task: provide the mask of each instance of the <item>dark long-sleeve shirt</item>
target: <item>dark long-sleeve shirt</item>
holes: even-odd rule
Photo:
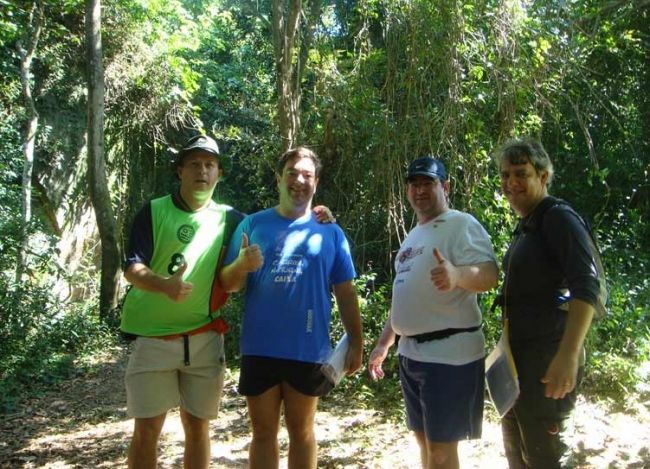
[[[510,325],[510,341],[513,348],[538,342],[543,343],[559,341],[564,331],[566,320],[567,302],[572,298],[580,299],[592,305],[596,305],[599,288],[599,281],[590,247],[590,235],[579,216],[567,204],[558,204],[545,209],[543,200],[530,215],[520,220],[503,263],[503,268],[506,275],[504,285],[504,309]]]

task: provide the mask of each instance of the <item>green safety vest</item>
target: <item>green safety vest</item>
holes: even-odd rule
[[[193,284],[192,294],[181,302],[174,302],[162,293],[145,291],[133,286],[126,295],[122,311],[121,328],[123,332],[143,336],[162,336],[182,333],[201,327],[212,320],[210,304],[211,294],[222,247],[224,242],[224,231],[226,223],[226,212],[231,208],[211,201],[207,207],[195,212],[186,212],[175,206],[170,195],[151,201],[151,212],[153,240],[153,254],[149,268],[155,273],[165,277],[172,275],[185,261],[189,265],[183,276],[183,280]]]

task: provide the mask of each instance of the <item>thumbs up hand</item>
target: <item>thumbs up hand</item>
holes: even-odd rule
[[[249,245],[249,240],[246,233],[242,233],[242,237],[238,259],[238,261],[242,269],[247,272],[252,272],[257,270],[264,264],[264,259],[258,244]]]
[[[183,279],[183,275],[189,265],[185,262],[169,277],[165,281],[164,293],[173,301],[178,302],[185,300],[192,292],[193,288],[193,284],[189,282],[185,282]]]
[[[445,292],[453,290],[458,284],[459,277],[460,273],[456,267],[448,260],[443,257],[438,248],[433,248],[433,256],[437,264],[430,272],[432,282],[439,291]]]

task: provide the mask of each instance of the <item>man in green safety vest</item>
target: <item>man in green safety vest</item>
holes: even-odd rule
[[[158,439],[168,410],[180,404],[180,414],[186,438],[184,461],[186,467],[208,467],[210,456],[209,420],[217,416],[222,391],[225,363],[223,334],[228,329],[217,308],[226,300],[216,278],[223,247],[227,246],[228,228],[232,231],[243,216],[228,206],[217,203],[211,197],[222,173],[218,144],[208,136],[198,135],[187,142],[175,161],[180,187],[176,192],[149,202],[136,215],[132,228],[125,277],[133,285],[125,297],[121,325],[122,331],[136,337],[126,370],[127,412],[136,420],[128,457],[129,467],[145,468],[156,467]]]

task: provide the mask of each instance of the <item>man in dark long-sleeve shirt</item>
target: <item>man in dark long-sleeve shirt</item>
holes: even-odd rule
[[[570,465],[571,447],[568,441],[570,415],[575,405],[577,388],[581,379],[584,362],[583,342],[590,326],[598,296],[599,282],[595,259],[591,255],[588,231],[577,214],[567,204],[560,204],[547,193],[553,174],[552,163],[540,143],[530,139],[509,141],[496,154],[502,190],[520,220],[504,260],[503,313],[508,329],[509,342],[519,376],[520,394],[513,408],[503,417],[502,426],[506,456],[511,469],[520,468],[554,469]]]

